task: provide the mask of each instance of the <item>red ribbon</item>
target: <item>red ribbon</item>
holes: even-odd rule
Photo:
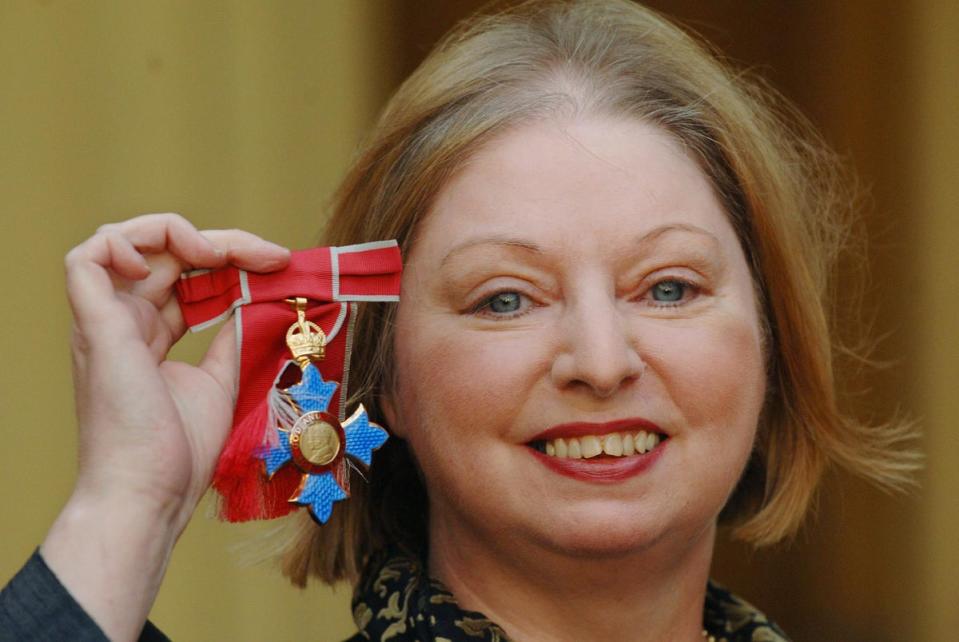
[[[308,298],[307,319],[319,325],[327,336],[325,358],[317,364],[325,380],[341,383],[329,404],[330,413],[345,419],[345,392],[355,301],[398,301],[402,264],[397,241],[383,241],[343,247],[324,247],[294,252],[287,269],[267,274],[252,273],[232,267],[184,274],[175,289],[182,314],[189,328],[196,332],[235,314],[240,362],[238,395],[233,420],[233,428],[218,463],[212,484],[222,496],[221,513],[229,521],[276,517],[297,508],[286,501],[295,490],[300,477],[292,467],[280,471],[267,483],[257,453],[263,443],[266,430],[266,398],[290,356],[285,339],[287,330],[296,320],[296,311],[285,299],[300,297]]]

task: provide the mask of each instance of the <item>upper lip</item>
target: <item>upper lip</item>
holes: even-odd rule
[[[623,432],[644,430],[664,434],[663,430],[657,425],[649,420],[635,417],[600,423],[590,422],[573,422],[556,425],[545,430],[533,437],[530,441],[547,441],[559,438],[581,437],[588,435],[603,435],[616,432]]]

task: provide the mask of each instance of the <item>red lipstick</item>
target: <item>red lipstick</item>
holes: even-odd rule
[[[558,425],[548,429],[537,435],[531,442],[547,441],[559,438],[573,438],[589,435],[599,436],[615,432],[637,432],[643,430],[661,435],[662,441],[652,450],[645,453],[619,457],[602,455],[587,459],[576,459],[551,456],[531,447],[529,451],[537,460],[556,473],[582,481],[604,484],[613,484],[637,476],[651,467],[661,458],[669,440],[661,428],[651,422],[637,418],[632,418],[604,423],[571,423]]]
[[[650,421],[640,418],[630,418],[602,423],[580,422],[562,424],[552,427],[534,436],[530,441],[546,441],[558,438],[580,437],[588,435],[603,435],[615,432],[637,432],[641,430],[667,435],[660,427]]]

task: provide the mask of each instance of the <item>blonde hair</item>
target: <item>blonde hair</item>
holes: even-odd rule
[[[585,114],[634,117],[658,125],[673,135],[700,164],[724,205],[748,258],[765,323],[769,390],[750,463],[722,516],[738,537],[762,546],[794,534],[809,506],[824,468],[833,463],[891,489],[906,484],[915,465],[914,454],[891,446],[910,435],[904,423],[871,428],[843,415],[838,409],[827,297],[828,277],[842,241],[852,203],[837,163],[807,123],[760,83],[730,72],[708,49],[658,14],[625,0],[543,1],[528,2],[500,13],[472,18],[451,32],[395,94],[338,191],[324,241],[334,246],[395,237],[405,251],[412,247],[418,222],[428,214],[434,196],[471,153],[504,129],[532,119]],[[285,552],[284,571],[295,584],[304,585],[310,574],[330,583],[343,579],[356,581],[370,555],[392,544],[421,555],[426,549],[427,499],[417,468],[405,443],[394,438],[375,455],[368,482],[356,478],[351,501],[337,503],[329,523],[320,528],[303,517]],[[351,375],[351,403],[363,402],[375,421],[383,421],[379,398],[391,389],[394,307],[368,303],[357,317]]]

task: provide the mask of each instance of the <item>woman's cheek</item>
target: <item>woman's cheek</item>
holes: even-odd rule
[[[456,328],[431,336],[428,352],[436,357],[437,377],[446,391],[449,405],[468,411],[479,409],[488,415],[505,406],[512,409],[512,414],[519,412],[525,395],[544,371],[544,365],[548,360],[547,352],[548,332],[541,328],[527,328],[511,330],[468,329]]]
[[[733,318],[720,318],[708,324],[692,325],[665,331],[650,344],[654,346],[647,354],[649,367],[660,372],[670,396],[690,429],[716,427],[724,432],[737,425],[752,434],[755,428],[765,390],[764,367],[756,325],[747,319]]]
[[[403,380],[398,387],[405,399],[398,400],[405,409],[402,420],[408,434],[414,445],[431,449],[465,447],[473,440],[491,437],[509,430],[510,417],[515,417],[523,401],[521,375],[528,356],[530,336],[524,342],[501,332],[465,330],[457,320],[421,319],[411,319],[402,328],[409,330],[398,337],[397,358]],[[450,442],[445,446],[434,442]],[[443,434],[432,435],[436,430]]]

